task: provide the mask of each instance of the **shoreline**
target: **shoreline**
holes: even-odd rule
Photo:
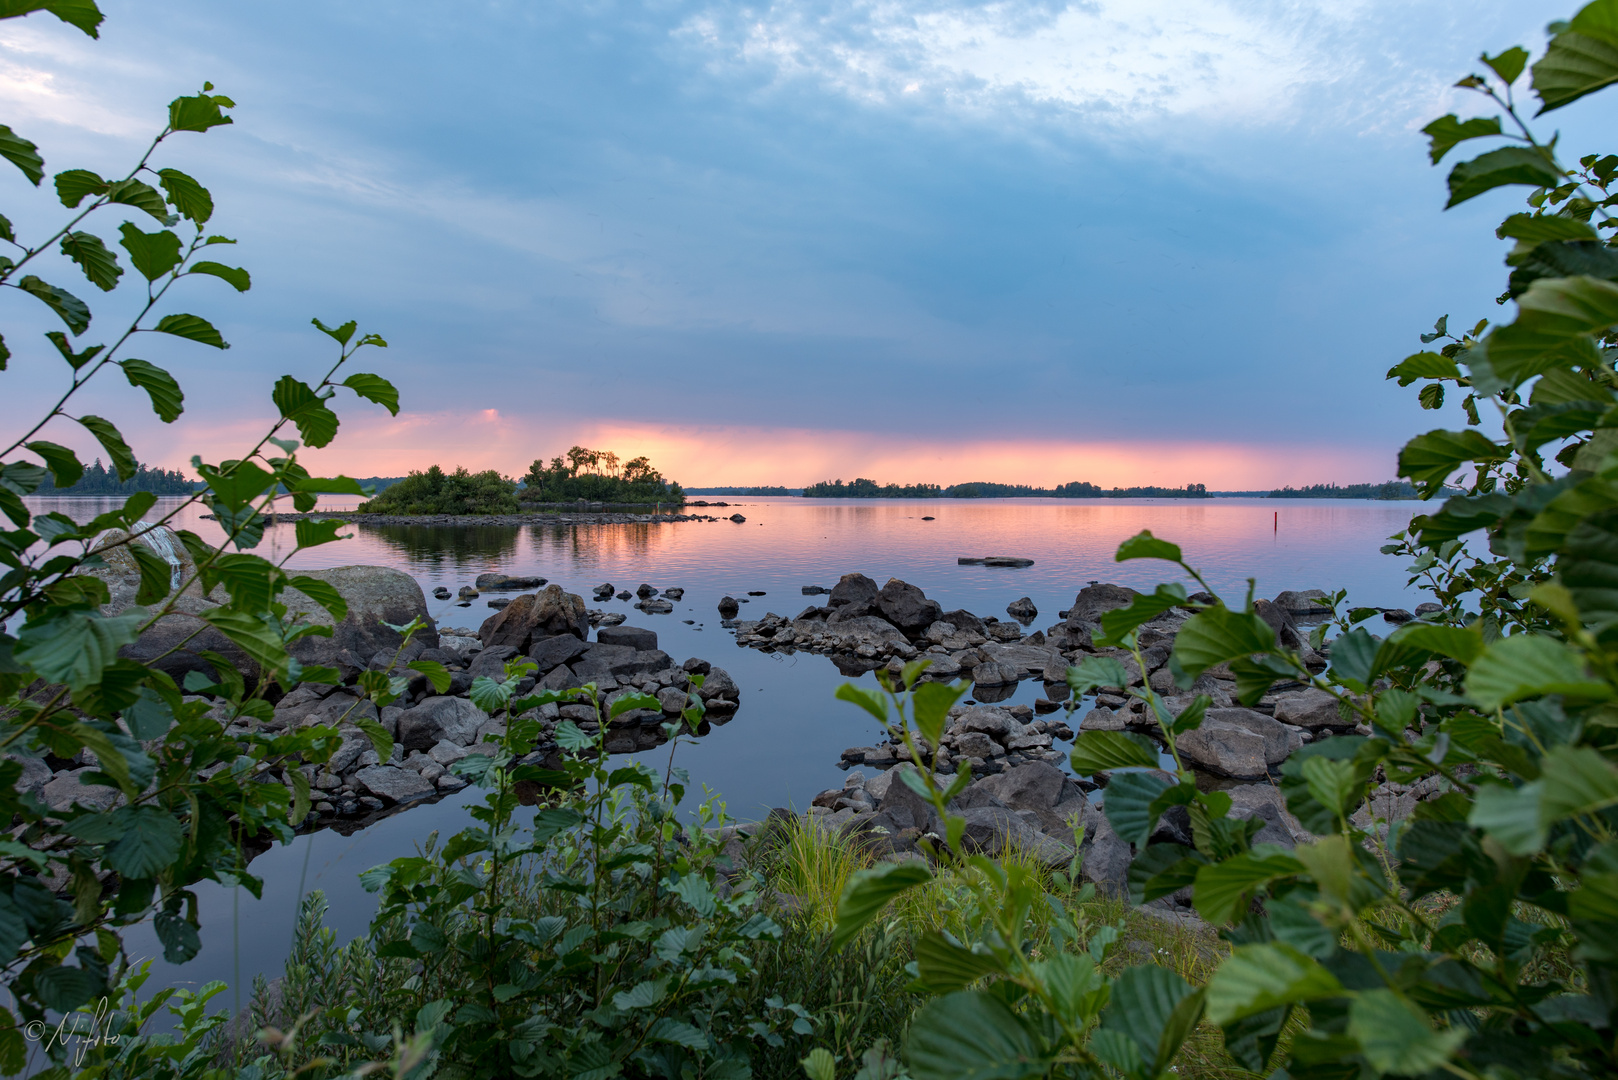
[[[564,513],[535,512],[530,513],[480,515],[410,515],[380,514],[355,511],[317,511],[306,513],[279,513],[267,515],[272,525],[287,522],[337,520],[356,525],[500,526],[549,525],[658,524],[688,522],[716,522],[728,519],[711,515],[697,514],[637,514],[604,512]],[[214,514],[202,514],[202,520],[217,520]]]

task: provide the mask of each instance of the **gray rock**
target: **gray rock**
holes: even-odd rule
[[[366,736],[355,734],[348,734],[328,761],[325,767],[334,774],[342,774],[354,767],[363,753],[374,748]]]
[[[1020,677],[1019,669],[1013,665],[997,661],[989,661],[978,665],[973,669],[972,676],[975,685],[986,686],[1002,686],[1016,684]]]
[[[1256,817],[1264,820],[1265,826],[1253,838],[1252,843],[1271,843],[1290,848],[1296,846],[1297,841],[1312,839],[1291,816],[1278,789],[1269,784],[1252,784],[1233,787],[1225,790],[1232,798],[1230,817],[1239,820],[1247,820]]]
[[[718,612],[722,617],[727,619],[734,618],[739,612],[739,602],[734,598],[727,595],[721,598],[718,604]]]
[[[700,698],[705,702],[710,702],[716,699],[739,700],[739,690],[735,682],[725,669],[717,667],[711,667],[699,692]]]
[[[659,704],[664,712],[671,715],[678,715],[686,708],[688,701],[688,692],[675,687],[669,687],[661,690],[657,693]]]
[[[911,636],[918,636],[942,614],[942,608],[936,601],[928,600],[922,590],[894,577],[884,585],[876,600],[877,606],[884,618]]]
[[[542,690],[561,691],[580,687],[584,684],[567,665],[559,665],[546,674],[544,678],[539,681],[536,688]]]
[[[1095,584],[1080,590],[1066,618],[1067,627],[1076,629],[1087,624],[1098,624],[1102,614],[1108,611],[1129,606],[1138,594],[1135,590],[1111,584]]]
[[[654,630],[626,625],[613,627],[604,627],[597,632],[597,640],[602,643],[627,646],[638,651],[649,650],[656,650],[658,646],[657,634]]]
[[[1124,715],[1110,708],[1098,706],[1093,708],[1080,719],[1080,731],[1123,731],[1127,726],[1127,719]]]
[[[635,595],[639,598],[644,600],[657,595],[658,590],[646,583],[642,583],[635,591]]]
[[[1021,620],[1031,620],[1038,616],[1038,609],[1030,598],[1025,596],[1014,601],[1007,606],[1006,611],[1012,617]]]
[[[1247,708],[1210,708],[1206,715],[1207,719],[1239,725],[1262,736],[1265,740],[1265,750],[1266,760],[1269,765],[1278,765],[1288,757],[1292,748],[1292,737],[1286,725],[1265,714]]]
[[[1442,613],[1444,609],[1442,605],[1431,602],[1425,602],[1417,605],[1415,609],[1414,613],[1417,618],[1423,618],[1430,615],[1434,615]]]
[[[590,647],[588,643],[569,634],[537,640],[533,643],[526,655],[538,665],[538,674],[542,677],[561,665],[568,663],[581,655]],[[603,628],[598,634],[598,639],[602,634],[613,628]]]
[[[446,772],[436,780],[435,785],[438,791],[447,793],[456,791],[466,787],[468,782],[464,779],[450,772]]]
[[[439,586],[434,588],[433,595],[436,599],[445,600],[450,599],[453,595],[445,586]]]
[[[671,614],[674,610],[674,605],[665,599],[654,598],[638,602],[633,606],[647,614]]]
[[[40,798],[51,810],[61,812],[76,804],[97,811],[105,811],[121,803],[124,797],[116,788],[83,782],[85,775],[98,770],[93,767],[86,767],[75,770],[58,773],[53,778],[40,786]]]
[[[488,677],[503,683],[505,679],[505,661],[518,655],[518,650],[510,645],[497,644],[484,648],[468,666],[467,673],[474,679],[480,677]]]
[[[1275,597],[1273,603],[1279,608],[1295,616],[1322,616],[1328,614],[1330,609],[1317,601],[1328,595],[1323,591],[1316,588],[1298,591],[1283,591]]]
[[[986,734],[979,732],[967,732],[955,737],[953,745],[953,752],[956,757],[972,757],[980,760],[1003,754],[1004,750]]]
[[[1275,698],[1274,717],[1277,721],[1311,730],[1326,728],[1352,728],[1358,722],[1354,717],[1344,718],[1339,711],[1338,701],[1327,692],[1312,687],[1301,691],[1278,694]]]
[[[942,612],[937,619],[954,627],[957,631],[974,633],[986,637],[986,625],[979,617],[963,609]]]
[[[462,758],[468,756],[469,750],[448,740],[441,740],[430,748],[428,755],[439,764],[447,767]]]
[[[41,759],[24,755],[6,755],[7,759],[18,763],[21,767],[22,771],[15,785],[15,790],[20,794],[27,793],[39,796],[43,789],[53,778],[52,770]]]
[[[1001,773],[976,782],[972,787],[981,787],[1012,810],[1036,810],[1054,807],[1060,799],[1068,779],[1060,770],[1045,762],[1027,762],[1008,769]]]
[[[978,807],[965,810],[961,815],[967,820],[963,838],[967,850],[998,857],[1013,849],[1025,852],[1047,866],[1063,866],[1072,861],[1074,853],[1070,846],[1039,831],[1013,810],[997,807]]]
[[[1133,858],[1132,846],[1118,837],[1103,814],[1096,814],[1087,821],[1086,841],[1081,854],[1081,878],[1094,884],[1099,892],[1114,896],[1126,896],[1128,892],[1128,871]]]
[[[1269,601],[1260,599],[1254,602],[1254,612],[1275,632],[1277,639],[1282,646],[1291,649],[1298,649],[1305,643],[1305,635],[1300,633],[1290,612]]]
[[[437,789],[414,771],[393,765],[373,765],[359,770],[354,778],[368,791],[375,796],[396,803],[409,802],[434,794]]]
[[[427,749],[444,739],[463,746],[472,742],[480,726],[490,718],[467,699],[445,696],[427,698],[402,714],[399,720],[399,741],[405,749]]]
[[[1277,723],[1278,732],[1273,735],[1256,729],[1257,725],[1223,717],[1215,714],[1249,713],[1248,709],[1210,710],[1200,727],[1178,737],[1177,747],[1181,755],[1191,763],[1218,774],[1239,779],[1255,779],[1267,776],[1272,757],[1277,764],[1287,753],[1286,729]]]
[[[861,573],[850,573],[842,576],[838,584],[831,590],[827,605],[833,608],[840,608],[851,605],[867,609],[876,602],[881,590],[872,579]]]
[[[949,723],[948,730],[953,733],[980,732],[1002,742],[1013,735],[1021,733],[1021,724],[1005,709],[992,706],[974,706],[965,710]]]
[[[305,624],[333,626],[333,637],[307,636],[294,643],[288,651],[303,663],[336,666],[339,656],[345,652],[368,657],[380,649],[397,650],[404,638],[386,624],[404,625],[419,617],[428,625],[426,630],[417,632],[411,640],[427,649],[441,644],[420,586],[410,575],[389,567],[354,565],[322,570],[305,570],[299,574],[329,584],[341,594],[349,607],[345,619],[336,625],[324,608],[290,586],[281,594],[280,601],[288,606],[289,612],[305,612]]]
[[[672,667],[672,659],[660,650],[639,650],[627,645],[598,642],[589,646],[581,656],[570,664],[574,674],[587,681],[609,675],[619,679],[644,674],[654,674]]]
[[[1403,609],[1390,609],[1383,612],[1384,621],[1391,624],[1402,624],[1412,621],[1415,617],[1410,611]]]
[[[683,595],[685,590],[681,587],[671,587],[663,590],[663,595],[669,600],[678,602],[683,599]]]

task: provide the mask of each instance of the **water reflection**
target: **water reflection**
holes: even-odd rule
[[[381,541],[387,551],[396,557],[388,562],[406,561],[413,567],[438,571],[476,569],[515,555],[524,527],[482,525],[465,527],[409,525],[361,525],[365,535]]]

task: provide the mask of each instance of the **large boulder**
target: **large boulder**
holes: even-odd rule
[[[1319,601],[1324,599],[1327,595],[1323,590],[1315,589],[1297,591],[1287,590],[1277,595],[1273,602],[1277,607],[1295,616],[1324,616],[1330,613],[1330,608]]]
[[[957,609],[951,611],[943,612],[938,616],[939,621],[952,625],[958,632],[971,632],[987,637],[987,627],[980,618],[972,613],[963,609]]]
[[[851,604],[867,608],[877,600],[880,590],[874,581],[865,575],[857,572],[843,575],[837,585],[831,591],[827,605],[834,608],[840,608]]]
[[[74,771],[60,773],[40,787],[41,800],[53,811],[62,812],[77,804],[95,811],[105,811],[123,802],[123,795],[115,788],[91,783],[86,779],[87,775],[99,771],[91,765]]]
[[[980,787],[1012,810],[1036,810],[1054,807],[1061,798],[1068,779],[1060,770],[1045,762],[1026,762],[976,782],[972,787]]]
[[[355,780],[373,795],[394,803],[410,802],[436,794],[436,789],[416,772],[391,765],[373,765],[358,770],[355,774]]]
[[[1105,612],[1129,606],[1139,594],[1133,589],[1112,584],[1101,583],[1089,586],[1079,591],[1068,613],[1066,625],[1073,629],[1098,623]]]
[[[1128,871],[1133,858],[1133,850],[1130,844],[1116,835],[1104,815],[1099,813],[1089,816],[1086,840],[1082,853],[1081,868],[1082,879],[1095,885],[1098,892],[1115,897],[1125,896],[1128,892]]]
[[[552,584],[537,594],[524,594],[513,599],[510,604],[483,623],[478,635],[485,647],[495,644],[509,645],[525,653],[535,641],[565,634],[584,640],[588,639],[590,625],[583,597],[565,592],[560,585]]]
[[[936,601],[928,600],[921,589],[894,577],[884,585],[877,598],[877,605],[883,617],[911,636],[918,636],[942,614],[942,608]]]
[[[1269,767],[1283,762],[1290,751],[1289,732],[1285,726],[1271,718],[1246,708],[1209,709],[1201,726],[1180,736],[1175,742],[1180,754],[1191,763],[1218,774],[1236,779],[1261,779],[1268,775]]]
[[[434,696],[403,712],[398,721],[398,740],[406,750],[428,750],[442,739],[462,746],[471,745],[479,728],[490,719],[488,715],[465,698]]]
[[[213,681],[218,680],[213,666],[202,654],[210,651],[223,656],[243,675],[249,688],[257,684],[257,665],[248,654],[205,620],[190,614],[175,612],[164,616],[142,633],[136,641],[119,649],[119,656],[163,672],[182,685],[188,672],[197,671]],[[365,665],[358,656],[350,655],[346,664],[357,671]],[[214,606],[201,601],[199,608]]]
[[[1304,638],[1299,632],[1291,612],[1270,601],[1259,599],[1254,602],[1254,611],[1275,633],[1278,641],[1284,648],[1297,649],[1303,644]]]
[[[440,641],[436,626],[429,614],[426,599],[419,585],[410,575],[390,567],[353,565],[321,570],[300,571],[300,575],[330,584],[344,599],[349,607],[344,621],[335,624],[327,610],[295,589],[288,588],[280,597],[290,613],[303,611],[306,624],[333,627],[332,637],[307,636],[294,643],[289,652],[303,663],[336,666],[341,653],[368,658],[380,650],[397,650],[404,638],[385,624],[404,625],[419,617],[427,626],[411,639],[426,648],[437,647]]]
[[[1048,866],[1057,867],[1070,864],[1074,853],[1070,846],[1039,831],[1013,810],[998,807],[987,806],[964,810],[962,815],[966,822],[963,839],[967,851],[999,856],[1014,851],[1019,851]]]
[[[101,556],[106,565],[89,572],[107,584],[111,600],[102,610],[109,615],[116,614],[134,604],[140,584],[140,568],[128,547],[137,542],[170,566],[169,596],[196,575],[196,564],[174,530],[166,526],[140,522],[135,528],[135,534],[119,529],[105,530],[91,542],[91,551]],[[179,610],[194,614],[199,605],[184,603],[188,600],[206,602],[199,583],[192,581],[182,594]]]

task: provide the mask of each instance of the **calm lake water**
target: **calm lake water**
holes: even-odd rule
[[[876,740],[879,727],[862,712],[831,697],[843,679],[823,656],[768,654],[739,648],[720,624],[715,605],[724,594],[748,600],[740,617],[791,616],[816,600],[802,595],[802,585],[832,586],[847,572],[905,579],[945,606],[1004,618],[1007,603],[1027,595],[1041,611],[1031,628],[1048,628],[1086,583],[1102,580],[1146,589],[1177,576],[1170,563],[1113,561],[1118,542],[1144,529],[1177,543],[1215,589],[1238,601],[1252,576],[1262,598],[1287,589],[1348,589],[1355,604],[1412,607],[1421,598],[1405,587],[1404,561],[1377,551],[1423,504],[1340,500],[859,500],[737,499],[715,515],[743,514],[746,522],[503,528],[352,527],[353,538],[298,555],[292,569],[380,563],[409,572],[421,585],[439,625],[476,627],[492,613],[481,598],[468,607],[430,599],[433,586],[455,589],[485,572],[543,576],[585,597],[599,584],[685,588],[672,615],[646,616],[618,600],[589,606],[625,611],[631,624],[652,628],[676,662],[699,656],[730,672],[743,693],[736,718],[676,755],[694,783],[722,793],[733,817],[755,819],[776,806],[804,807],[821,789],[841,785],[840,751]],[[470,789],[436,804],[407,810],[350,837],[322,830],[264,854],[252,866],[265,881],[262,901],[232,889],[198,887],[204,951],[182,968],[156,963],[151,986],[227,980],[245,1004],[254,973],[279,974],[300,894],[322,888],[332,904],[328,922],[343,940],[363,932],[375,904],[356,878],[367,868],[413,850],[434,828],[449,833],[469,821],[464,807],[478,796]],[[105,499],[33,499],[33,504],[81,518],[108,508]],[[1011,554],[1035,560],[1032,567],[1013,569],[958,565],[958,557]],[[278,559],[294,546],[290,524],[271,528],[259,553]],[[155,937],[142,927],[130,935],[131,955],[159,955]],[[192,508],[176,524],[216,538],[219,530]],[[1040,694],[1038,680],[1022,683],[1012,701],[1029,703]],[[667,747],[646,756],[660,770],[668,759]]]

